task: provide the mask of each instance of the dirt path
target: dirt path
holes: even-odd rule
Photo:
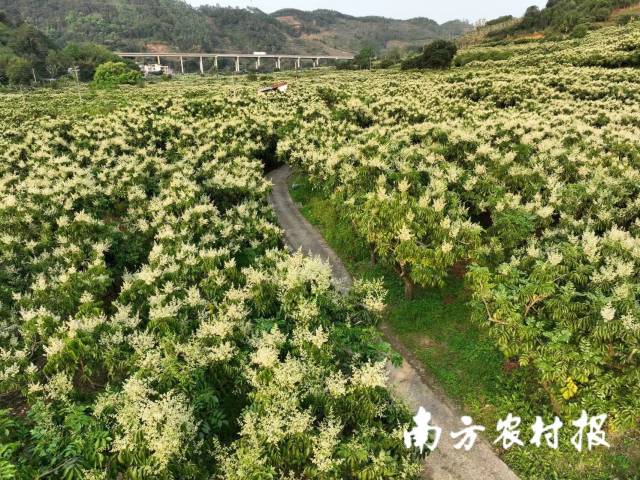
[[[449,437],[449,432],[463,429],[460,419],[461,415],[424,370],[420,364],[393,334],[388,326],[384,325],[380,328],[387,340],[403,357],[404,361],[401,367],[389,367],[389,377],[391,385],[398,396],[404,400],[414,413],[422,406],[433,415],[433,422],[443,429],[441,441],[436,451],[427,457],[425,464],[425,477],[436,480],[517,480],[517,476],[500,460],[486,441],[478,441],[469,452],[454,449],[454,441]],[[289,195],[287,180],[291,172],[288,166],[284,166],[270,173],[268,177],[273,183],[273,190],[269,198],[271,204],[285,233],[285,241],[294,250],[302,249],[303,253],[318,256],[328,261],[333,269],[335,285],[344,293],[352,284],[351,277],[339,258],[327,244],[321,235],[302,215]]]

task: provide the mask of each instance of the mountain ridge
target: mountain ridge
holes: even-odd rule
[[[416,49],[433,40],[440,38],[455,38],[472,28],[464,21],[455,20],[441,24],[424,17],[402,20],[376,16],[357,17],[326,9],[307,11],[295,9],[282,9],[269,14],[257,9],[210,6],[193,7],[181,0],[138,0],[134,2],[123,0],[46,0],[0,0],[0,10],[15,18],[33,24],[59,43],[85,41],[97,42],[115,50],[166,51],[244,51],[263,50],[272,53],[330,54],[356,52],[364,47],[372,47],[377,51],[393,48]]]

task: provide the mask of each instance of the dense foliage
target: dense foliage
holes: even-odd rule
[[[108,62],[98,66],[95,73],[93,81],[94,85],[100,88],[112,88],[119,85],[135,85],[141,82],[142,78],[142,74],[135,65],[132,67],[123,62]]]
[[[127,60],[123,60],[101,45],[86,43],[69,43],[56,55],[48,59],[49,70],[52,65],[58,67],[57,72],[63,72],[70,67],[77,67],[78,71],[79,80],[85,81],[89,81],[93,79],[97,68],[101,65],[108,62],[117,63],[126,63],[128,69],[138,68],[133,61]]]
[[[425,46],[421,54],[413,57],[408,58],[402,62],[402,69],[444,69],[450,67],[457,52],[457,47],[455,43],[447,40],[437,40]]]
[[[47,74],[47,60],[50,54],[55,53],[56,47],[52,40],[32,26],[25,24],[15,25],[8,16],[0,13],[0,84],[9,83],[18,84],[33,81],[35,76]]]

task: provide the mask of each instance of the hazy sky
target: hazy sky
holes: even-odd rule
[[[440,0],[436,1],[422,0],[368,0],[364,1],[314,0],[187,0],[191,5],[214,4],[218,3],[222,6],[247,7],[256,7],[268,13],[283,8],[295,8],[303,10],[329,9],[356,16],[375,15],[404,19],[414,17],[426,17],[431,18],[441,23],[453,19],[466,19],[474,21],[480,18],[490,19],[503,15],[509,14],[521,16],[528,6],[535,5],[542,7],[546,4],[546,0],[492,0],[488,1],[474,0]]]

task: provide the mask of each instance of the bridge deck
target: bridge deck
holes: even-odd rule
[[[117,52],[116,54],[123,58],[151,58],[155,57],[168,58],[197,58],[243,58],[298,59],[325,60],[353,60],[354,56],[338,56],[316,55],[274,54],[267,54],[263,55],[240,53],[201,53],[187,52],[183,53],[175,52],[158,53],[144,52]]]

